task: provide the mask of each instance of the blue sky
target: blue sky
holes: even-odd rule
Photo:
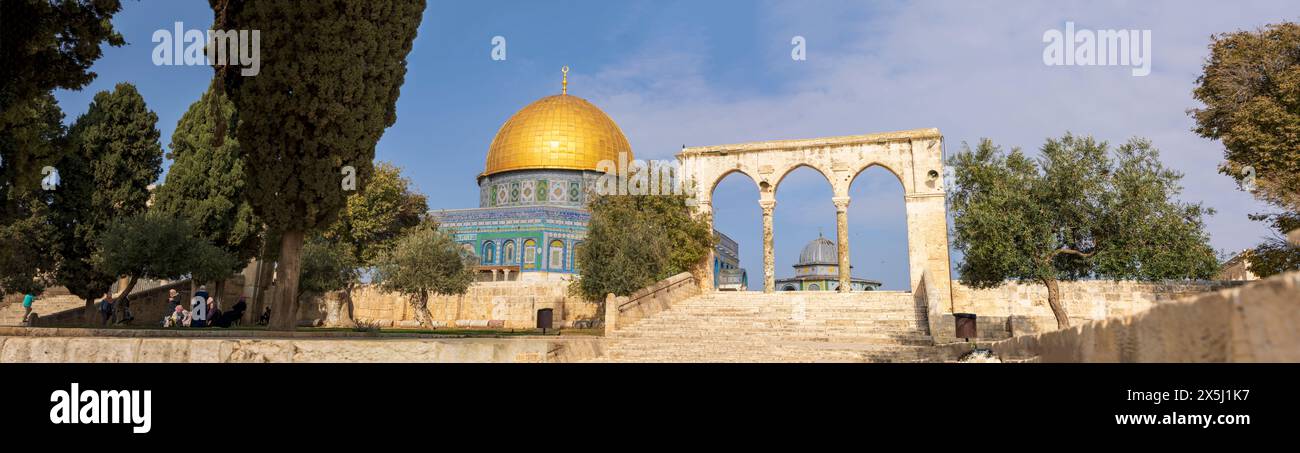
[[[1048,137],[1071,131],[1118,143],[1136,135],[1151,138],[1168,165],[1185,173],[1183,200],[1202,201],[1219,212],[1207,222],[1216,249],[1235,251],[1251,246],[1269,232],[1245,216],[1266,209],[1214,168],[1223,159],[1220,144],[1194,136],[1186,109],[1198,107],[1190,95],[1213,33],[1250,29],[1282,20],[1300,20],[1294,1],[1150,1],[1037,2],[1028,0],[963,2],[727,1],[430,2],[413,49],[398,106],[398,120],[377,145],[377,159],[398,163],[436,209],[474,207],[479,199],[474,177],[482,171],[487,147],[501,122],[535,99],[559,92],[560,66],[570,65],[570,94],[584,97],[606,111],[621,126],[638,158],[668,159],[682,146],[855,134],[930,127],[942,130],[949,155],[985,136],[1006,147],[1037,148]],[[114,23],[129,45],[108,49],[93,69],[100,77],[81,92],[56,92],[69,123],[85,110],[94,93],[124,81],[135,83],[158,118],[164,148],[182,112],[207,89],[210,67],[153,66],[151,34],[180,20],[188,28],[206,29],[212,21],[206,0],[128,0]],[[851,190],[850,239],[855,275],[884,281],[886,289],[905,289],[908,279],[901,185],[884,170],[872,169],[860,175]],[[1120,67],[1048,67],[1042,63],[1043,31],[1062,28],[1067,20],[1078,28],[1152,30],[1152,73],[1141,78]],[[820,232],[834,238],[834,215],[829,186],[814,170],[799,169],[779,188],[775,221],[778,277],[789,275],[800,248]],[[742,265],[750,270],[752,282],[761,281],[761,227],[757,188],[743,175],[731,175],[717,188],[714,199],[717,227],[741,243]],[[807,40],[807,61],[792,61],[790,40],[798,34]],[[490,59],[492,36],[507,38],[507,60]]]

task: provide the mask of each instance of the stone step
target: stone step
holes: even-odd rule
[[[666,310],[619,329],[607,339],[607,355],[599,360],[618,362],[938,362],[944,359],[933,347],[933,339],[927,333],[927,313],[916,305],[912,294],[903,292],[833,293],[802,292],[798,293],[712,293],[680,301]]]

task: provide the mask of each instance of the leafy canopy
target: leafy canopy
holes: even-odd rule
[[[93,259],[95,267],[108,275],[170,280],[193,274],[209,277],[214,268],[224,269],[217,275],[222,279],[228,274],[233,258],[205,240],[196,236],[193,228],[185,219],[158,212],[151,211],[114,220],[101,235],[97,252]],[[196,279],[203,282],[210,279]]]
[[[174,160],[168,171],[165,183],[156,189],[153,210],[186,219],[199,237],[219,247],[242,263],[256,255],[260,244],[260,223],[253,215],[252,206],[244,199],[245,181],[245,165],[239,153],[239,142],[233,137],[235,120],[234,105],[222,94],[209,89],[197,102],[193,103],[179,121],[172,137],[168,158]],[[224,140],[216,140],[215,133],[217,121],[226,124]]]
[[[56,254],[57,232],[49,217],[51,193],[33,185],[18,181],[24,172],[28,182],[43,175],[34,169],[37,163],[44,162],[53,165],[65,147],[66,128],[62,124],[64,115],[53,96],[47,93],[33,102],[17,107],[7,114],[20,119],[0,135],[0,148],[25,152],[4,152],[0,168],[8,176],[0,177],[0,241],[0,295],[8,292],[39,293],[53,282],[53,272],[57,265]]]
[[[586,238],[577,248],[577,261],[580,265],[581,278],[570,288],[588,300],[602,300],[607,293],[625,296],[664,278],[693,269],[707,256],[713,246],[714,239],[708,221],[694,215],[684,196],[611,196],[599,196],[590,203],[591,217]]]
[[[74,294],[88,299],[102,293],[111,283],[114,276],[96,267],[92,259],[98,250],[100,236],[113,220],[143,212],[150,195],[149,185],[156,181],[161,171],[162,151],[156,126],[157,116],[147,108],[143,99],[132,84],[117,84],[114,91],[97,93],[87,112],[77,119],[69,130],[70,150],[59,163],[60,182],[52,201],[52,219],[59,234],[59,281]]]
[[[1192,95],[1205,106],[1190,111],[1196,122],[1195,132],[1207,138],[1221,140],[1224,146],[1226,162],[1219,168],[1221,172],[1242,181],[1250,175],[1244,167],[1252,167],[1255,173],[1258,197],[1294,212],[1300,211],[1300,24],[1286,22],[1265,27],[1257,31],[1241,31],[1213,36],[1208,59]]]
[[[0,6],[0,82],[0,201],[6,204],[0,215],[0,224],[6,224],[13,219],[10,211],[17,208],[11,205],[23,194],[10,196],[9,191],[17,187],[21,192],[36,187],[42,166],[52,165],[58,160],[59,148],[50,146],[48,119],[55,112],[49,108],[54,102],[51,92],[56,89],[80,89],[92,81],[97,75],[89,69],[102,54],[101,43],[121,47],[125,42],[112,26],[110,18],[122,8],[118,0],[5,0]]]
[[[381,291],[398,293],[414,299],[422,300],[430,293],[447,295],[464,294],[474,279],[473,270],[476,260],[472,253],[459,246],[448,233],[437,228],[435,223],[427,222],[410,230],[396,241],[390,252],[379,259],[375,271],[375,279]]]
[[[1095,278],[1151,280],[1210,278],[1218,266],[1201,218],[1211,212],[1200,205],[1177,202],[1180,174],[1161,165],[1158,153],[1145,139],[1133,139],[1112,151],[1106,143],[1068,134],[1059,139],[1048,139],[1036,160],[1015,149],[1007,154],[987,139],[948,159],[956,179],[949,200],[954,219],[954,246],[965,255],[959,267],[962,282],[977,287],[998,287],[1005,279],[1043,281]]]
[[[261,30],[261,56],[267,60],[256,77],[245,77],[231,67],[217,68],[218,83],[229,96],[239,114],[236,135],[246,171],[245,195],[255,212],[274,231],[309,231],[333,223],[348,194],[341,186],[343,167],[353,167],[359,185],[370,179],[375,145],[385,129],[396,121],[395,105],[406,71],[406,61],[425,7],[424,0],[374,0],[359,2],[329,2],[210,0],[217,18],[216,28]]]

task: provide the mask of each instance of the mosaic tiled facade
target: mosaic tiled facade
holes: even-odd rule
[[[480,199],[478,208],[435,211],[431,213],[444,227],[453,231],[455,240],[478,257],[480,277],[486,274],[493,280],[531,280],[556,277],[563,279],[578,273],[575,250],[585,237],[590,218],[586,203],[595,195],[596,183],[602,174],[596,171],[601,160],[619,161],[632,158],[630,147],[616,124],[592,104],[574,96],[563,94],[541,99],[520,110],[504,124],[490,146],[484,172],[479,175]],[[720,232],[715,269],[736,269],[738,265],[738,245]]]

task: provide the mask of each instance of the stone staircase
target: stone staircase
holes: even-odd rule
[[[60,295],[44,295],[34,300],[33,310],[39,317],[68,310],[84,307],[85,300],[73,295],[64,294]],[[0,307],[0,326],[14,326],[21,325],[24,311],[20,298],[15,301],[6,303]]]
[[[936,362],[945,360],[943,352],[933,347],[933,341],[927,333],[925,309],[916,307],[912,293],[887,291],[844,293],[825,292],[781,292],[768,294],[749,292],[714,292],[682,300],[667,310],[620,329],[606,339],[606,354],[599,361],[618,362]]]

